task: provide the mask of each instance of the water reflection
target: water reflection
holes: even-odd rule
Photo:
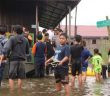
[[[14,83],[16,83],[14,87],[15,87],[15,90],[11,91],[10,92],[8,82],[7,80],[2,83],[2,88],[0,90],[0,96],[65,96],[64,94],[64,90],[63,90],[60,92],[56,92],[55,89],[55,84],[54,77],[47,77],[49,78],[39,79],[28,79],[24,80],[24,84],[23,85],[22,90],[17,88],[17,81]],[[95,79],[94,77],[88,77],[87,80],[82,89],[80,89],[78,88],[77,79],[76,82],[75,88],[73,91],[71,88],[71,96],[108,96],[110,95],[109,91],[110,93],[110,79],[105,80],[104,83],[100,84],[101,83],[97,83],[96,84]]]

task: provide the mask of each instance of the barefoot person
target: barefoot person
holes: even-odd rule
[[[88,62],[89,60],[92,56],[91,52],[86,48],[86,43],[87,42],[83,41],[82,42],[84,48],[81,54],[81,58],[82,66],[82,72],[83,76],[82,77],[82,81],[85,82],[86,81],[86,77],[88,65]]]
[[[81,54],[83,50],[83,46],[81,45],[82,39],[83,38],[79,35],[76,35],[75,37],[75,41],[73,46],[71,46],[71,51],[70,52],[71,56],[72,70],[71,69],[72,73],[72,79],[71,84],[72,88],[74,88],[76,75],[78,75],[79,88],[81,88],[82,84],[82,69],[81,58]]]
[[[14,88],[14,80],[17,76],[18,82],[18,88],[21,88],[22,86],[22,79],[26,78],[25,77],[25,67],[24,63],[26,56],[26,54],[29,54],[29,44],[27,40],[22,34],[23,32],[22,27],[17,25],[14,30],[16,34],[15,36],[11,36],[10,39],[9,39],[4,47],[4,52],[3,50],[4,57],[7,57],[10,52],[10,56],[9,58],[10,62],[9,67],[9,85],[11,90],[15,89]]]
[[[99,82],[101,81],[101,77],[102,67],[103,60],[101,56],[99,54],[99,49],[95,48],[97,49],[94,49],[94,57],[93,55],[92,60],[93,68],[95,73],[96,81]]]
[[[66,96],[70,96],[69,90],[69,86],[68,82],[69,84],[68,70],[68,64],[70,52],[69,47],[70,46],[66,45],[67,37],[65,33],[60,34],[60,38],[59,36],[60,42],[60,46],[56,48],[55,52],[55,56],[54,56],[46,61],[46,65],[47,64],[54,59],[57,61],[59,61],[59,63],[57,67],[55,67],[55,73],[54,73],[56,81],[56,89],[57,91],[61,91],[62,85],[64,85]]]

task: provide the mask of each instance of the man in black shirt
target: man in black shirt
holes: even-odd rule
[[[52,46],[51,42],[49,38],[49,34],[47,33],[45,33],[45,41],[47,49],[46,59],[48,60],[49,59],[53,56],[55,52],[54,51],[53,44]],[[52,66],[51,65],[47,65],[46,68],[46,75],[49,75],[49,70],[51,69],[52,72]]]
[[[75,41],[73,46],[71,46],[70,51],[71,49],[70,54],[71,52],[71,58],[72,68],[71,72],[72,70],[72,82],[71,83],[74,89],[75,77],[77,74],[78,76],[79,86],[83,85],[82,84],[82,71],[81,58],[81,54],[83,50],[83,46],[81,45],[82,37],[80,35],[76,35],[75,37]]]

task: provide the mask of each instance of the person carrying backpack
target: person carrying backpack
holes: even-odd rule
[[[14,31],[16,35],[15,36],[11,36],[10,38],[4,47],[3,56],[3,57],[7,57],[9,55],[10,64],[9,65],[9,85],[11,90],[14,90],[14,79],[16,79],[17,77],[18,81],[18,88],[21,89],[22,85],[22,79],[26,78],[25,77],[25,64],[26,54],[29,54],[29,44],[27,39],[22,35],[23,31],[21,26],[20,25],[16,25]],[[10,56],[9,54],[10,52]]]
[[[1,25],[0,28],[0,59],[2,59],[3,51],[4,46],[6,43],[8,39],[5,37],[6,29],[6,27]],[[0,61],[0,85],[1,87],[1,82],[3,77],[4,65],[5,67],[6,60],[2,60],[4,61]]]

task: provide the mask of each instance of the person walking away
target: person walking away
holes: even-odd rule
[[[83,76],[82,77],[82,81],[85,82],[86,80],[87,70],[88,66],[88,62],[89,60],[92,56],[92,55],[88,49],[86,47],[86,42],[84,41],[82,41],[82,44],[84,48],[81,54],[81,58],[82,66],[82,72]]]
[[[104,62],[102,65],[102,75],[103,79],[107,79],[107,73],[106,75],[107,70],[107,66]]]
[[[63,34],[60,34],[59,39],[60,37],[59,41],[60,39],[60,45],[56,48],[55,53],[55,55],[46,61],[46,65],[49,65],[47,64],[53,60],[54,61],[59,61],[59,62],[58,66],[55,67],[54,72],[55,77],[56,81],[56,89],[57,91],[61,91],[62,85],[64,85],[66,96],[70,96],[69,87],[69,83],[68,85],[69,81],[68,71],[69,67],[68,67],[70,52],[69,47],[67,44],[66,46],[67,36],[65,33],[61,33]]]
[[[108,73],[108,77],[110,77],[110,48],[108,51],[108,67],[107,65]]]
[[[73,89],[74,88],[76,75],[78,75],[79,88],[81,88],[82,84],[82,67],[81,58],[81,54],[84,48],[83,47],[81,44],[82,40],[82,37],[80,35],[76,35],[75,38],[74,44],[75,45],[71,46],[70,50],[71,58],[72,69],[71,67],[72,71],[71,69],[72,77],[71,85]]]
[[[47,58],[47,60],[53,56],[55,52],[54,51],[53,44],[52,46],[51,42],[49,38],[49,34],[47,33],[45,33],[45,41],[47,49],[46,60]],[[51,65],[47,65],[46,68],[46,75],[49,75],[50,69],[52,72],[52,66]]]
[[[0,27],[0,59],[2,59],[3,51],[4,46],[8,40],[5,35],[6,31],[6,27],[2,25]],[[2,60],[4,61],[0,61],[0,85],[1,87],[1,82],[3,77],[3,73],[6,62],[6,59]]]
[[[35,59],[35,77],[39,78],[44,77],[45,73],[45,59],[47,50],[46,45],[43,41],[42,43],[42,36],[43,38],[42,34],[38,34],[37,37],[38,42],[35,43],[32,49],[32,54],[34,55]]]
[[[107,66],[105,62],[104,61],[103,59],[102,64],[102,72],[101,72],[103,79],[107,79],[106,70],[107,72]],[[102,54],[100,53],[99,54],[102,58]]]
[[[18,82],[18,88],[21,89],[22,85],[22,79],[26,78],[25,77],[25,62],[26,54],[29,54],[29,44],[27,39],[22,35],[23,31],[21,26],[20,25],[16,25],[18,26],[15,26],[14,30],[16,34],[15,36],[11,36],[9,40],[7,42],[4,47],[4,52],[3,50],[4,57],[7,57],[9,54],[9,62],[10,60],[9,64],[10,62],[9,67],[9,85],[11,90],[14,90],[14,78],[15,80],[17,76]]]
[[[101,77],[102,67],[103,60],[101,56],[99,54],[99,49],[95,48],[94,51],[94,56],[92,57],[92,61],[93,69],[95,73],[96,81],[99,82],[101,81]]]

